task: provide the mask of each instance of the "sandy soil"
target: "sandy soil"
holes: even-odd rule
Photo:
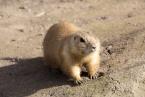
[[[0,97],[145,97],[145,0],[0,0]],[[74,86],[70,80],[64,75],[60,73],[56,72],[50,72],[44,65],[42,58],[42,41],[48,28],[53,24],[63,19],[68,20],[83,28],[84,29],[92,31],[96,36],[100,38],[102,44],[103,50],[101,54],[102,58],[102,62],[100,71],[104,72],[104,75],[95,80],[89,80],[86,75],[83,77],[85,81],[82,85],[78,86]]]

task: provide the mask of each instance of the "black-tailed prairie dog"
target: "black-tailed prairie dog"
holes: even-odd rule
[[[61,21],[63,22],[60,22],[51,26],[46,35],[44,39],[43,44],[44,58],[49,67],[53,68],[57,68],[61,70],[67,75],[75,80],[76,83],[81,83],[82,81],[82,79],[80,75],[81,73],[81,68],[82,66],[86,67],[86,69],[90,78],[92,79],[96,77],[96,74],[100,66],[100,43],[99,39],[95,37],[87,32],[79,28],[73,24],[65,21]]]

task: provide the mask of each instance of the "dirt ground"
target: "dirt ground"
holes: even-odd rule
[[[0,97],[145,97],[145,0],[0,0]],[[42,41],[45,35],[47,30],[52,24],[56,23],[61,20],[66,20],[70,21],[75,24],[84,29],[92,31],[101,41],[102,45],[102,51],[101,55],[102,59],[100,72],[104,72],[104,75],[94,80],[89,80],[85,74],[83,78],[85,81],[81,86],[74,86],[70,80],[64,75],[58,72],[50,72],[45,66],[42,60],[43,56],[42,51]]]

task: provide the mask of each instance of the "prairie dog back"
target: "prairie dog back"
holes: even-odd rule
[[[66,37],[80,30],[78,27],[71,23],[64,21],[59,23],[58,23],[51,26],[49,30],[48,30],[43,42],[43,49],[44,57],[45,61],[49,64],[48,65],[54,64],[50,67],[59,68],[56,66],[61,63],[60,60],[60,53],[59,55],[61,48],[62,44],[63,46],[63,42],[64,42]]]

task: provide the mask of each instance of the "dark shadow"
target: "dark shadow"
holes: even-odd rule
[[[8,66],[4,67],[0,67],[0,97],[24,97],[32,94],[41,89],[55,87],[55,86],[68,85],[72,85],[72,82],[68,81],[68,78],[64,75],[62,73],[54,72],[50,72],[48,68],[44,65],[42,58],[38,57],[39,58],[26,59],[8,58],[1,59],[3,60],[14,61],[15,64],[12,64]]]

